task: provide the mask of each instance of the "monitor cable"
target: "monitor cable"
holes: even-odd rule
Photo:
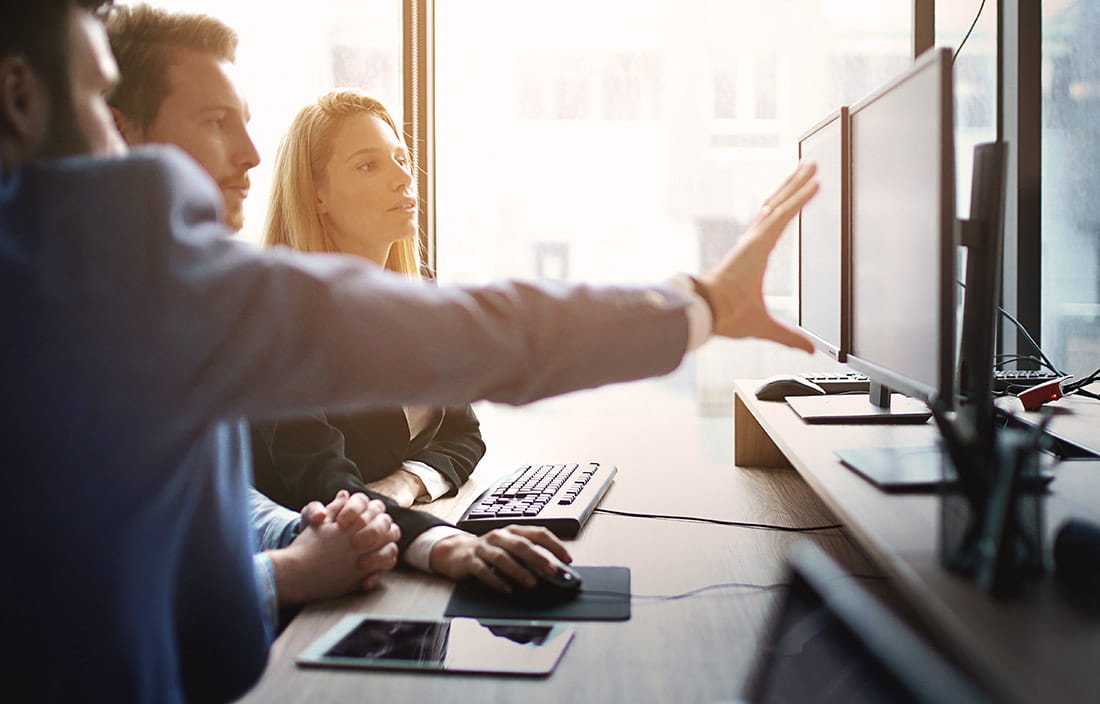
[[[974,29],[982,13],[985,4],[985,0],[982,0],[974,19],[966,34],[955,51],[952,56],[952,65]]]
[[[1066,393],[1072,393],[1090,398],[1096,400],[1100,400],[1100,394],[1088,391],[1084,387],[1088,386],[1100,379],[1100,368],[1090,374],[1080,379],[1063,384],[1063,391]]]
[[[1038,344],[1024,326],[1014,317],[1005,310],[1002,306],[998,305],[998,311],[1013,324],[1020,331],[1035,350],[1047,368],[1059,375],[1065,375],[1065,373],[1053,364],[1053,363],[1046,355]]]
[[[743,589],[758,593],[788,588],[792,586],[792,582],[780,582],[768,584],[761,584],[738,582],[727,582],[708,585],[677,594],[665,594],[649,595],[607,590],[587,590],[581,587],[581,593],[585,595],[600,596],[630,597],[632,599],[662,601],[670,601],[686,599],[713,591],[731,589]],[[845,575],[846,578],[876,581],[887,581],[887,577],[880,575],[859,574],[853,573]]]
[[[1034,364],[1038,367],[1048,369],[1051,373],[1058,374],[1058,370],[1054,369],[1040,358],[1034,355],[1018,354],[1007,354],[1004,353],[995,355],[995,360],[994,369],[1002,369],[1006,364],[1017,362],[1029,362]]]
[[[1038,354],[1041,361],[1035,360],[1040,366],[1044,366],[1051,371],[1061,376],[1066,376],[1065,372],[1059,369],[1047,356],[1029,332],[1018,320],[1000,305],[997,308],[999,313],[1005,318],[1011,322],[1030,344]],[[1033,357],[1026,355],[1018,355],[1018,359],[1025,360],[1033,360]],[[967,285],[961,281],[956,281],[957,285],[965,290]]]
[[[725,520],[702,517],[675,515],[651,514],[630,512],[604,508],[595,508],[594,513],[620,516],[624,517],[706,523],[720,525],[754,529],[787,532],[813,532],[843,528],[844,524],[833,524],[803,527]]]

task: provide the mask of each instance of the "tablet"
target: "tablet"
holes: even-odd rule
[[[299,655],[297,662],[300,666],[408,670],[440,672],[469,672],[526,675],[549,675],[574,635],[574,626],[551,622],[503,620],[482,620],[467,618],[424,620],[358,614],[346,616]]]

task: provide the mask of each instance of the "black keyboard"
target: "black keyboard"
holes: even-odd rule
[[[870,381],[867,376],[859,373],[842,373],[813,372],[801,374],[802,377],[819,385],[829,394],[854,393],[868,393]],[[1061,376],[1047,370],[995,370],[993,376],[993,388],[994,392],[1017,391],[1060,378]]]
[[[994,370],[993,391],[998,392],[1016,392],[1037,385],[1063,377],[1048,370]]]
[[[609,487],[617,471],[615,466],[595,462],[557,464],[527,465],[499,480],[474,501],[456,524],[459,528],[475,534],[481,534],[500,527],[517,524],[543,526],[561,538],[575,537]]]

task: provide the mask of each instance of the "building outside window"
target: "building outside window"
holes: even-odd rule
[[[1067,0],[1045,0],[1042,4],[1043,25],[1042,64],[1042,346],[1052,360],[1067,372],[1083,377],[1100,366],[1100,210],[1096,205],[1100,184],[1100,68],[1100,6],[1094,2],[1071,2]]]

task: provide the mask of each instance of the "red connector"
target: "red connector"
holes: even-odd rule
[[[1017,395],[1026,410],[1034,410],[1049,402],[1057,400],[1064,396],[1062,385],[1071,376],[1066,376],[1061,378],[1038,384],[1022,392]]]

